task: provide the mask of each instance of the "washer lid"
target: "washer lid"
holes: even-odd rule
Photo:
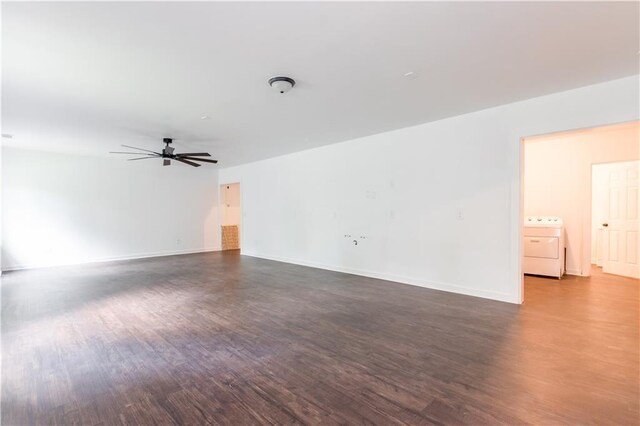
[[[524,227],[536,227],[559,228],[563,228],[563,222],[561,218],[552,216],[530,216],[525,218],[524,223]]]

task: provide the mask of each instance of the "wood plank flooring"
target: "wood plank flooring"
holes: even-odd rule
[[[120,424],[415,424],[581,424],[633,425],[639,422],[638,281],[595,273],[591,279],[570,277],[562,280],[526,278],[525,305],[519,306],[366,278],[240,256],[232,251],[6,273],[2,280],[2,425],[49,424],[113,425]]]

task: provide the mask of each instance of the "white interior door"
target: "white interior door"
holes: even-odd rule
[[[635,278],[640,278],[640,266],[639,261],[640,249],[639,226],[640,199],[638,195],[640,161],[609,164],[608,191],[608,217],[607,222],[603,224],[604,228],[603,255],[603,272]]]

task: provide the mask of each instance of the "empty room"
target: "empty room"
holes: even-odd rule
[[[2,425],[330,425],[334,424],[415,425],[640,425],[639,313],[640,1],[604,2],[321,2],[1,2],[0,278],[1,376],[0,415]]]

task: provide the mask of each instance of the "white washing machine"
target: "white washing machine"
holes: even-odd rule
[[[531,274],[555,277],[559,279],[564,275],[565,269],[565,233],[562,219],[558,217],[542,216],[531,216],[524,219],[524,248],[523,270],[525,274]]]

